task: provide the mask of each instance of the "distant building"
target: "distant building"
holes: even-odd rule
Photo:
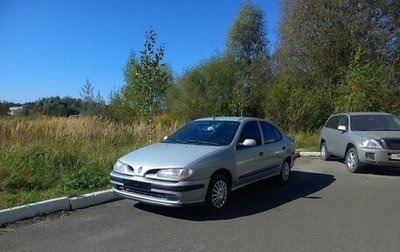
[[[10,107],[9,109],[9,113],[8,111],[9,115],[15,115],[16,112],[23,109],[23,106],[19,106],[17,107]]]

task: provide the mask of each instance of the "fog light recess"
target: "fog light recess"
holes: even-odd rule
[[[374,153],[368,153],[367,151],[366,156],[366,158],[371,160],[375,160]]]

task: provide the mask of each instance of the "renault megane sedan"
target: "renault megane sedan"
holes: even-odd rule
[[[162,142],[139,149],[125,155],[116,162],[110,175],[110,180],[114,193],[125,198],[136,200],[140,202],[166,206],[177,206],[201,204],[205,204],[210,211],[218,211],[224,209],[228,202],[231,192],[256,181],[275,176],[282,182],[288,181],[295,159],[295,142],[273,123],[258,118],[236,117],[215,117],[195,120],[190,122],[170,136],[164,138]]]

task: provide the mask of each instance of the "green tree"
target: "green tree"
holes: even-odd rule
[[[136,115],[145,118],[149,129],[149,133],[148,138],[151,143],[154,126],[153,119],[154,116],[163,112],[166,108],[165,102],[167,90],[171,84],[172,80],[172,75],[168,66],[163,62],[164,52],[165,49],[163,44],[156,48],[156,31],[150,30],[146,35],[144,46],[144,50],[140,52],[139,60],[134,53],[131,54],[124,72],[126,84],[122,89],[121,95],[122,103],[128,116],[134,116]]]
[[[55,97],[51,97],[43,98],[35,102],[31,111],[35,114],[40,114],[48,116],[64,116],[77,115],[82,107],[82,100],[68,97],[61,98],[57,96]]]
[[[93,116],[97,116],[102,117],[106,115],[107,111],[107,107],[103,98],[100,93],[100,91],[98,91],[96,96],[95,97],[94,91],[94,87],[92,83],[91,83],[89,79],[87,79],[85,83],[81,88],[80,95],[83,101],[81,112],[82,115]]]
[[[259,105],[264,101],[263,93],[265,86],[271,77],[270,64],[270,57],[267,50],[267,46],[269,42],[266,37],[264,14],[261,8],[249,1],[245,1],[238,12],[228,32],[228,38],[226,42],[226,54],[233,59],[235,63],[235,69],[237,81],[233,89],[233,99],[231,105],[236,114],[245,115],[263,116],[262,106]]]
[[[9,111],[9,107],[10,107],[8,102],[2,101],[4,102],[0,102],[0,115],[7,115]]]
[[[274,83],[283,84],[291,90],[290,94],[286,97],[288,104],[287,108],[275,107],[274,103],[269,102],[270,97],[267,92],[268,97],[266,104],[268,117],[274,115],[286,113],[288,120],[287,125],[295,125],[300,117],[315,121],[307,127],[319,128],[318,122],[322,122],[332,113],[337,110],[350,109],[368,110],[376,107],[376,101],[374,106],[370,106],[366,103],[354,104],[361,101],[360,97],[364,95],[374,97],[367,90],[371,88],[380,89],[390,89],[389,93],[396,93],[399,81],[398,71],[399,67],[399,35],[398,31],[399,1],[375,0],[377,1],[341,0],[326,1],[322,0],[283,0],[281,7],[281,20],[279,24],[279,32],[280,42],[276,51],[273,56],[273,65]],[[392,107],[393,101],[389,96],[379,106],[381,110]],[[363,55],[355,65],[354,61],[360,50]],[[310,116],[308,108],[312,108],[315,113]],[[348,100],[351,95],[349,108],[344,101]],[[319,99],[315,94],[320,94],[324,99]],[[353,94],[356,89],[359,94]],[[386,76],[380,75],[386,72]]]
[[[384,67],[372,61],[371,62],[363,63],[362,59],[363,55],[361,51],[358,51],[345,76],[338,89],[338,97],[336,101],[336,111],[385,111],[395,113],[399,113],[400,100],[396,94],[395,90],[390,87],[388,79],[390,78],[387,74]]]
[[[234,67],[234,63],[230,57],[222,56],[219,55],[211,58],[197,66],[186,71],[181,77],[177,79],[176,85],[171,86],[168,92],[168,97],[167,101],[168,113],[176,117],[183,117],[186,119],[192,119],[201,117],[221,115],[234,115],[231,105],[233,91],[236,81]]]

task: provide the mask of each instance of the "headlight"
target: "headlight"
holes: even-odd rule
[[[372,139],[364,138],[362,140],[362,145],[364,148],[375,149],[382,149],[382,147],[380,143],[376,140]]]
[[[157,173],[157,177],[171,179],[177,180],[184,179],[190,177],[193,173],[193,171],[189,169],[162,169]]]
[[[129,167],[128,165],[118,160],[114,165],[113,167],[114,171],[121,173],[128,173]]]

